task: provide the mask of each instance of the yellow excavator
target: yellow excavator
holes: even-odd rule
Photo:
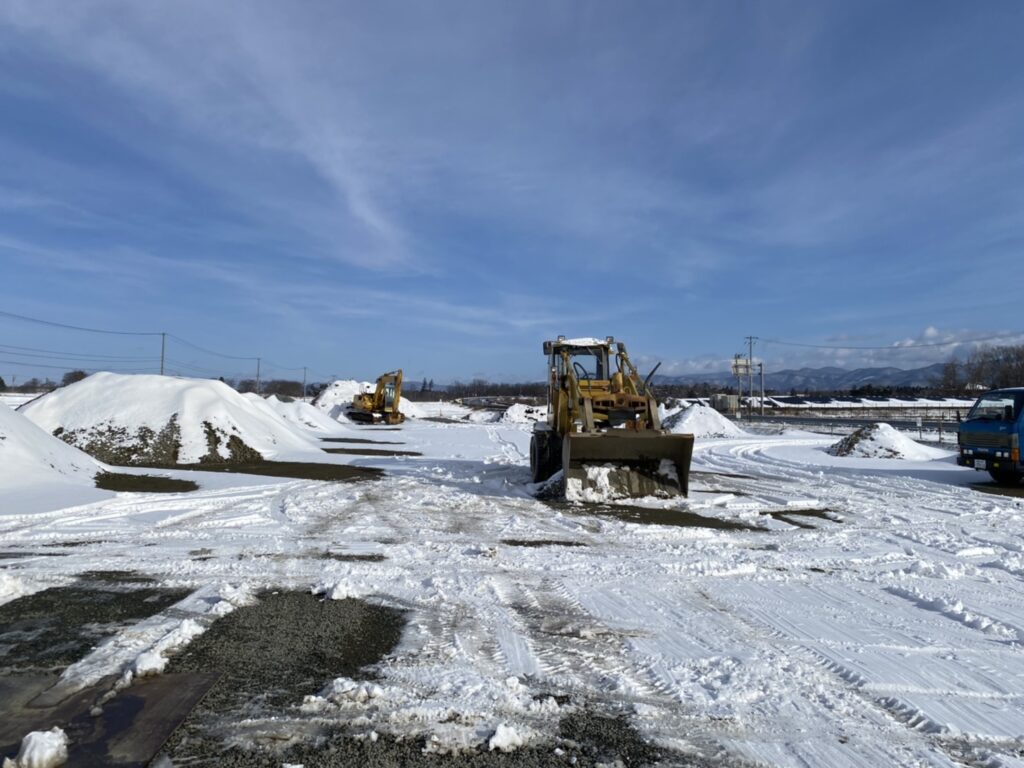
[[[399,411],[403,372],[401,369],[385,373],[378,377],[374,392],[366,392],[355,394],[347,414],[350,419],[359,423],[396,425],[404,422],[405,416]]]
[[[544,341],[543,350],[548,360],[548,420],[535,424],[530,451],[533,482],[542,483],[563,471],[566,499],[582,501],[660,496],[686,495],[694,440],[693,434],[673,434],[662,428],[650,381],[658,367],[642,380],[623,345],[612,337],[571,339],[560,336],[554,341]]]

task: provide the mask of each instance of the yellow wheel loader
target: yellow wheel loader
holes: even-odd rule
[[[354,421],[369,424],[384,424],[393,425],[402,423],[406,417],[399,411],[403,373],[401,369],[381,375],[377,380],[374,393],[367,392],[354,395],[352,404],[347,413],[348,417]]]
[[[686,495],[694,438],[692,434],[672,434],[661,427],[657,403],[649,385],[653,372],[643,381],[628,356],[625,345],[611,337],[601,340],[592,338],[570,339],[560,336],[554,341],[544,341],[543,349],[548,361],[548,419],[535,425],[530,450],[532,476],[535,483],[545,482],[561,470],[564,474],[566,498],[581,501],[652,496]]]

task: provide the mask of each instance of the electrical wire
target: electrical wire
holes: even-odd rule
[[[184,345],[207,354],[227,359],[253,361],[261,359],[254,356],[235,356],[225,354],[208,349],[192,343],[176,335],[168,333],[168,338],[172,339]]]
[[[0,345],[0,353],[13,356],[41,359],[56,360],[94,362],[122,362],[159,363],[159,357],[129,357],[123,356],[89,355],[71,353],[63,354],[38,354],[31,352],[24,352]]]
[[[100,334],[138,336],[161,336],[161,332],[135,332],[103,330],[54,322],[30,317],[8,312],[0,311],[0,316],[6,317],[28,322],[67,329]]]
[[[31,323],[65,329],[91,333],[126,336],[165,337],[177,343],[211,356],[232,360],[257,362],[269,369],[284,371],[299,371],[304,369],[300,366],[292,367],[285,366],[254,356],[244,356],[230,355],[200,346],[174,334],[157,332],[118,331],[85,327],[36,318],[0,310],[0,316]],[[16,357],[46,360],[63,360],[71,362],[87,362],[158,363],[159,357],[138,357],[100,354],[92,355],[12,345],[0,345],[0,353]],[[179,361],[172,361],[176,366],[198,372],[222,375],[219,371]],[[25,363],[18,361],[7,361],[7,364],[24,366],[35,365],[41,368],[57,369],[61,366],[50,366],[34,363]],[[316,376],[330,379],[334,377],[316,372]],[[244,377],[250,374],[232,374],[233,377]]]
[[[7,360],[0,360],[0,364],[17,366],[21,367],[42,368],[47,369],[68,371],[69,366],[60,366],[48,365],[32,362],[27,363],[23,362]],[[140,369],[135,368],[131,369],[119,368],[80,368],[90,373],[102,371],[129,373],[154,373],[156,366],[148,368]]]

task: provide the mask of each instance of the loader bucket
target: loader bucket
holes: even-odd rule
[[[594,501],[652,496],[666,496],[687,495],[689,474],[694,438],[691,434],[666,434],[659,432],[634,432],[616,430],[600,433],[575,433],[567,435],[563,442],[563,465],[567,500]]]

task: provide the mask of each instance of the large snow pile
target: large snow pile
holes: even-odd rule
[[[97,373],[79,382],[57,390],[23,407],[20,412],[50,433],[104,461],[116,464],[187,464],[201,462],[245,462],[272,458],[284,451],[309,451],[316,442],[264,407],[256,404],[220,381],[162,376]]]
[[[326,413],[333,419],[347,418],[346,413],[353,400],[354,395],[365,392],[374,392],[377,384],[370,382],[351,380],[337,380],[322,391],[313,401],[313,405]],[[399,403],[399,409],[406,417],[417,418],[427,415],[421,406],[402,397]]]
[[[266,409],[275,416],[283,419],[293,426],[319,433],[329,432],[336,433],[344,429],[339,422],[333,419],[325,412],[301,400],[285,401],[273,395],[264,398],[254,393],[244,395],[258,406]]]
[[[922,445],[901,433],[886,423],[876,423],[862,427],[833,445],[827,450],[832,456],[847,457],[899,459],[921,461],[926,461],[947,456],[946,451]]]
[[[692,434],[698,438],[731,437],[740,437],[747,434],[719,412],[707,406],[695,404],[668,417],[662,424],[674,434]]]
[[[509,407],[501,417],[500,421],[504,423],[519,424],[528,424],[547,419],[547,410],[546,406],[537,407],[516,403]]]
[[[102,468],[93,458],[49,435],[24,416],[0,403],[0,489],[6,492],[18,488],[40,487],[57,482],[93,486],[95,476]]]

